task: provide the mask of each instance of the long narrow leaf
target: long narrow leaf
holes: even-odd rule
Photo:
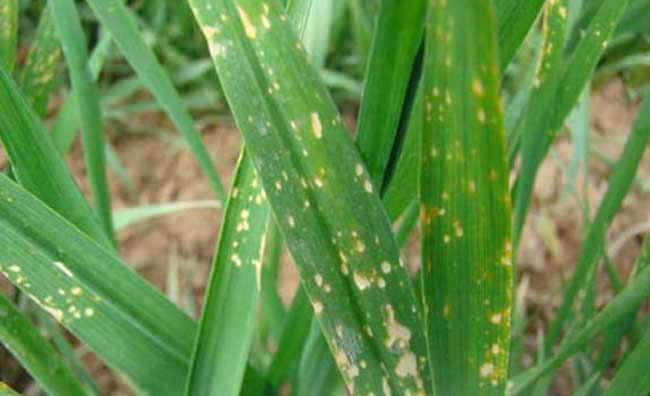
[[[32,41],[20,79],[20,86],[27,100],[36,114],[41,117],[45,115],[49,95],[56,81],[56,73],[57,67],[62,57],[61,47],[59,43],[53,19],[48,7],[42,13],[33,41]]]
[[[586,236],[570,284],[567,286],[561,306],[550,327],[546,340],[545,350],[550,351],[553,344],[558,339],[575,300],[588,274],[597,263],[597,259],[604,240],[606,231],[632,184],[640,161],[647,145],[650,134],[650,94],[646,94],[631,133],[627,141],[624,149],[610,179],[609,186]]]
[[[545,147],[542,143],[546,141],[551,121],[548,116],[552,110],[561,76],[562,58],[567,26],[566,11],[569,0],[560,0],[547,5],[544,18],[542,52],[537,64],[523,122],[519,127],[524,131],[522,139],[522,163],[517,188],[514,223],[514,246],[517,247],[527,213],[537,170],[545,151]]]
[[[70,369],[47,340],[43,338],[39,331],[18,309],[4,294],[0,293],[0,342],[19,360],[21,364],[40,385],[52,396],[82,396],[86,394],[85,390],[75,377]]]
[[[529,145],[522,149],[522,168],[518,177],[515,205],[514,245],[516,250],[524,222],[538,168],[543,158],[588,81],[606,47],[607,43],[625,10],[628,0],[602,0],[596,14],[560,73],[555,63],[560,55],[563,45],[559,48],[555,44],[543,46],[551,49],[549,56],[542,56],[540,66],[547,64],[544,58],[548,59],[550,70],[545,70],[551,80],[546,84],[540,80],[540,91],[534,92],[527,108],[529,122],[526,123]],[[556,8],[561,14],[562,22],[566,17],[566,6]],[[551,41],[554,35],[553,30],[549,30],[547,35]]]
[[[111,207],[107,181],[104,150],[104,132],[103,123],[96,86],[88,65],[88,57],[85,37],[75,2],[71,0],[55,0],[48,3],[53,16],[62,45],[70,77],[75,94],[76,103],[80,113],[83,151],[92,198],[94,210],[108,238],[115,244],[111,213]]]
[[[0,66],[0,135],[18,181],[30,192],[88,235],[106,246],[112,245],[88,206],[63,160],[58,154],[37,115],[32,111],[5,69]]]
[[[261,286],[261,268],[264,255],[265,239],[270,210],[251,161],[247,154],[243,150],[233,183],[232,192],[227,205],[205,300],[191,368],[186,389],[187,396],[209,395],[238,396],[243,379],[248,355],[253,338],[257,304]]]
[[[249,0],[239,2],[196,0],[190,3],[208,42],[221,82],[267,195],[280,229],[299,268],[302,281],[350,392],[383,394],[384,389],[422,395],[429,383],[420,313],[407,272],[399,263],[399,252],[379,199],[351,139],[315,70],[311,68],[299,41],[276,3],[265,3]]]
[[[393,148],[411,73],[422,38],[423,27],[426,10],[426,0],[413,0],[407,7],[399,0],[382,1],[374,36],[365,81],[358,121],[356,142],[370,174],[371,179],[377,187],[383,185],[383,179]]]
[[[508,395],[513,396],[519,395],[538,379],[560,365],[566,359],[592,341],[594,337],[614,324],[624,319],[634,311],[650,294],[650,267],[646,267],[638,276],[631,280],[623,290],[606,307],[587,323],[570,339],[562,343],[553,356],[540,365],[536,366],[513,378],[508,387]]]
[[[545,0],[529,0],[525,1],[515,0],[496,0],[495,3],[498,25],[499,59],[502,71],[506,68],[514,56],[517,50],[523,42],[538,16]]]
[[[0,271],[11,281],[99,355],[103,360],[129,377],[143,390],[156,395],[180,395],[188,368],[195,328],[191,320],[161,294],[107,250],[100,246],[35,198],[4,176],[0,176]]]
[[[107,28],[126,58],[152,93],[164,108],[187,142],[192,151],[195,155],[202,170],[206,176],[218,199],[224,200],[226,196],[225,191],[199,133],[194,125],[191,117],[174,88],[169,78],[143,39],[139,31],[134,18],[121,0],[86,0],[96,14],[102,24]]]
[[[163,204],[134,207],[113,211],[113,222],[116,231],[126,228],[134,224],[150,219],[185,210],[208,208],[215,209],[220,207],[220,203],[217,201],[182,201]]]
[[[430,7],[427,24],[424,76],[424,124],[422,144],[421,204],[423,293],[429,354],[432,364],[436,394],[441,395],[503,395],[506,383],[509,358],[512,273],[510,227],[510,206],[502,109],[498,96],[499,77],[495,14],[491,0],[476,0],[469,2],[435,2]]]
[[[16,55],[18,30],[18,17],[19,7],[18,0],[0,0],[0,61],[7,70],[13,70]]]

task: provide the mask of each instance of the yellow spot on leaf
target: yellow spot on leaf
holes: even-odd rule
[[[251,21],[246,13],[244,9],[237,5],[237,9],[241,20],[244,26],[245,32],[247,36],[251,39],[255,39],[257,34],[256,28],[253,25]]]

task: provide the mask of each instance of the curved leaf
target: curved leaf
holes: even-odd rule
[[[63,160],[58,154],[37,115],[33,112],[4,68],[0,66],[0,127],[0,135],[18,181],[26,189],[92,238],[107,246],[112,245],[88,206]]]
[[[0,176],[0,272],[86,344],[111,366],[121,371],[143,390],[156,395],[177,395],[181,393],[189,363],[195,327],[191,320],[161,294],[111,253],[103,248],[3,175]]]

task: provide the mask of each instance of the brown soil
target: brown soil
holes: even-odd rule
[[[530,366],[534,353],[537,329],[544,329],[561,299],[561,287],[570,276],[581,246],[583,223],[580,207],[572,196],[561,198],[566,181],[556,160],[548,157],[541,167],[520,250],[519,279],[523,309],[536,318],[528,327],[525,341],[527,352],[522,363]],[[169,295],[176,303],[196,316],[208,277],[220,223],[221,209],[195,209],[144,222],[120,232],[118,236],[122,258]],[[184,200],[215,199],[190,151],[155,136],[127,135],[113,140],[120,158],[137,188],[139,199],[135,199],[113,173],[109,174],[113,206],[117,209],[142,204],[154,204]],[[629,133],[637,107],[626,100],[622,82],[614,80],[592,98],[592,126],[598,142],[593,148],[611,155],[618,155],[625,137]],[[628,196],[608,233],[607,246],[612,246],[622,235],[626,238],[614,259],[624,279],[630,271],[639,248],[642,234],[650,228],[650,200],[637,187]],[[205,131],[205,141],[225,185],[229,185],[239,151],[240,139],[233,125],[221,125]],[[587,186],[592,216],[606,188],[611,168],[593,157],[589,164],[590,175]],[[85,359],[107,395],[128,395],[128,388],[87,353]],[[280,279],[283,299],[289,302],[298,280],[296,272],[287,258]],[[67,159],[82,189],[87,191],[80,148],[76,146]],[[565,164],[570,161],[572,150],[569,136],[563,136],[555,145],[558,156]],[[600,276],[603,293],[599,293],[597,303],[602,306],[612,297],[606,277]],[[570,384],[563,378],[555,382],[552,394],[568,394]],[[646,159],[641,166],[640,177],[650,179],[650,162]],[[418,256],[417,245],[415,241],[408,250],[410,255]],[[173,284],[168,281],[175,276],[179,280]]]

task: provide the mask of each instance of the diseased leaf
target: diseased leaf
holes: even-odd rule
[[[62,53],[56,32],[56,28],[51,14],[49,8],[45,8],[42,14],[33,40],[30,47],[20,79],[19,84],[27,100],[36,114],[42,118],[45,114],[50,92],[53,88],[56,80],[56,69],[62,57]]]
[[[7,348],[38,383],[52,396],[84,396],[86,392],[70,369],[47,340],[43,338],[39,331],[18,309],[4,294],[0,293],[0,342]],[[1,386],[0,386],[0,395],[4,394]],[[8,270],[11,271],[11,265]]]
[[[186,388],[186,395],[191,396],[219,394],[237,396],[239,394],[254,333],[258,299],[260,294],[262,263],[264,253],[266,233],[270,210],[260,183],[251,161],[246,152],[242,151],[222,225],[210,280],[208,286],[190,372]]]
[[[422,288],[429,354],[432,365],[436,395],[503,395],[508,375],[512,289],[512,270],[510,224],[510,204],[502,108],[499,99],[499,76],[495,18],[491,0],[475,0],[470,2],[439,1],[431,4],[428,14],[424,68],[424,120],[421,159],[421,202],[420,213],[422,228]]]
[[[9,180],[5,175],[0,176],[0,272],[94,351],[110,366],[124,373],[140,388],[150,394],[176,396],[181,394],[188,368],[195,328],[191,320],[160,293],[107,250],[89,238],[34,197]]]
[[[18,29],[18,17],[19,7],[18,0],[0,0],[0,61],[7,70],[12,71],[13,69],[16,56]]]
[[[392,389],[394,393],[424,394],[429,383],[420,313],[407,272],[399,263],[399,252],[381,204],[355,147],[318,75],[308,62],[302,46],[276,3],[260,3],[252,0],[212,2],[205,0],[195,0],[190,3],[207,39],[225,93],[267,194],[277,223],[300,271],[302,282],[350,392],[383,394],[385,389]]]

